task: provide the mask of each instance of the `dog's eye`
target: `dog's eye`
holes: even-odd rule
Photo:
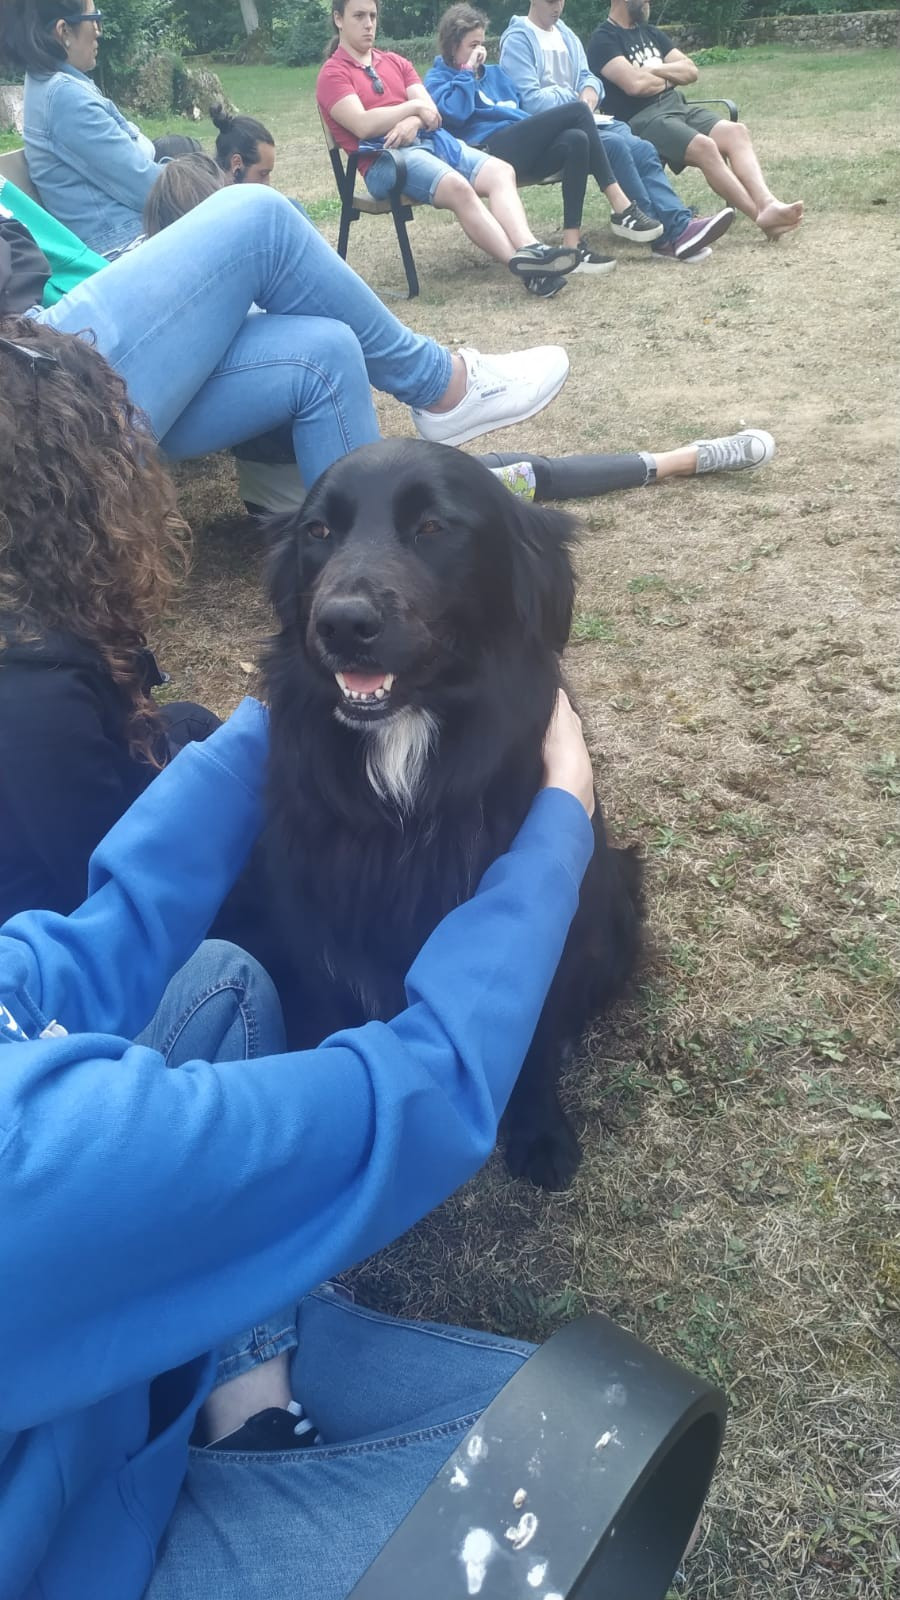
[[[441,533],[441,525],[436,518],[427,519],[420,523],[416,531],[416,539],[423,537],[432,537]]]
[[[309,537],[318,540],[324,540],[330,537],[330,529],[322,522],[313,522],[308,524],[305,531]]]

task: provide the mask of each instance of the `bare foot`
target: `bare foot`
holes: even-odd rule
[[[758,226],[771,240],[798,227],[802,223],[804,208],[802,202],[787,204],[773,199],[758,212],[756,220]]]

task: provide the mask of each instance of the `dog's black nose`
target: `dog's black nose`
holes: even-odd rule
[[[357,595],[349,597],[333,597],[323,602],[317,611],[315,623],[317,633],[322,642],[329,650],[338,651],[343,650],[351,653],[362,645],[370,645],[379,637],[383,627],[382,619],[375,605],[367,597]]]

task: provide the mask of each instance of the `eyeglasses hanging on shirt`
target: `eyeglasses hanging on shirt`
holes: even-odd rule
[[[362,67],[363,71],[371,83],[374,91],[378,95],[383,95],[385,92],[385,87],[382,81],[372,65]]]

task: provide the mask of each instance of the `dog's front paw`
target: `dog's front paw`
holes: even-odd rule
[[[549,1191],[560,1191],[569,1187],[580,1162],[581,1154],[579,1143],[567,1121],[561,1116],[551,1129],[538,1132],[533,1129],[511,1129],[505,1145],[505,1155],[508,1168],[513,1177],[526,1179],[536,1186]]]

